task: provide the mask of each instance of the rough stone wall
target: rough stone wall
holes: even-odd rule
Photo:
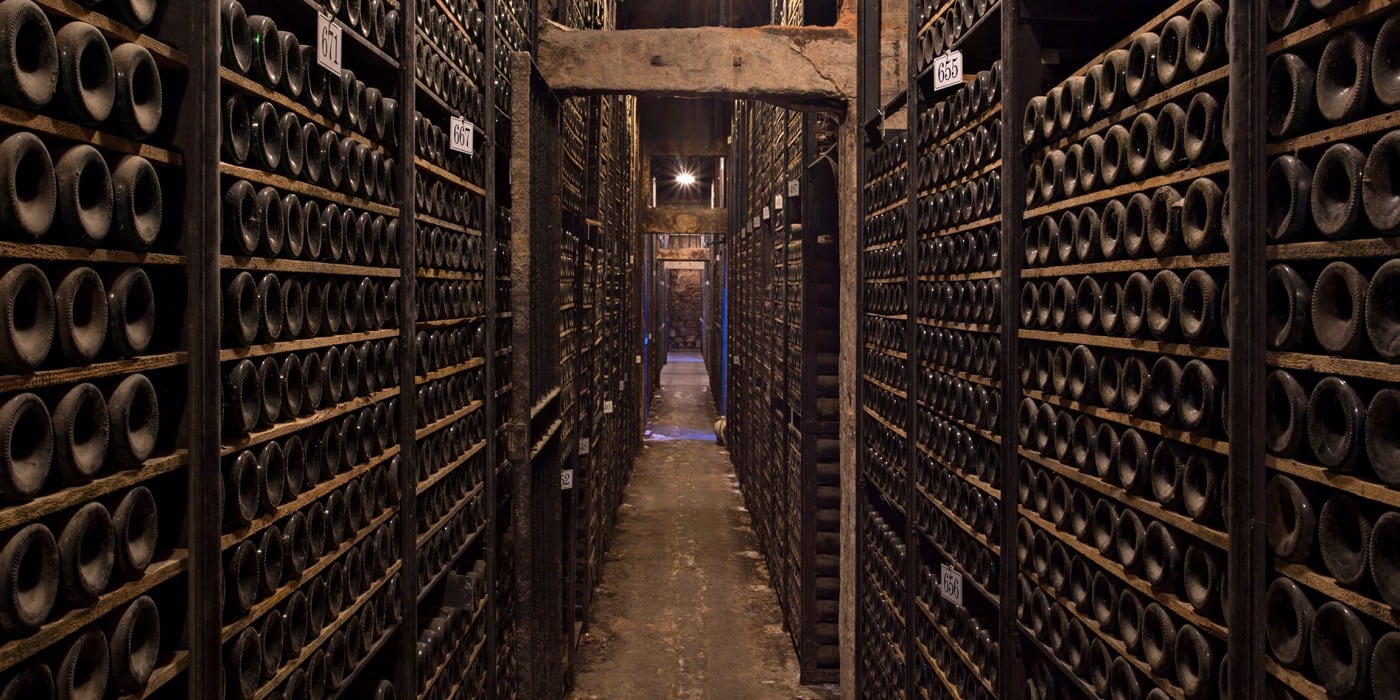
[[[701,270],[671,270],[671,286],[668,305],[669,327],[669,348],[673,350],[699,350],[701,346],[702,330],[701,321],[702,299]]]

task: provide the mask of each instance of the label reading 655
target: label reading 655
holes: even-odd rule
[[[959,51],[950,51],[935,59],[933,68],[934,78],[934,90],[940,90],[962,84],[964,72],[963,67],[963,54]]]

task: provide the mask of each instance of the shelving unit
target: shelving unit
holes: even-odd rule
[[[1093,18],[1072,8],[1030,3],[922,0],[910,4],[909,81],[891,104],[863,96],[862,313],[859,398],[858,639],[883,634],[895,650],[869,643],[858,650],[858,696],[1001,697],[1007,687],[1026,697],[1253,697],[1380,696],[1372,664],[1392,664],[1400,617],[1358,552],[1395,525],[1397,500],[1377,435],[1398,375],[1384,343],[1374,345],[1363,322],[1394,315],[1368,288],[1397,253],[1386,236],[1394,225],[1370,221],[1359,181],[1367,158],[1396,123],[1375,86],[1362,79],[1351,110],[1322,83],[1347,76],[1319,68],[1330,45],[1334,56],[1365,53],[1400,25],[1400,7],[1392,2],[1341,2],[1326,15],[1307,10],[1288,21],[1289,7],[1188,0],[1096,8]],[[930,66],[950,48],[964,51],[963,85],[934,91]],[[948,596],[934,564],[949,566],[963,593]],[[881,129],[901,109],[908,132]],[[1001,485],[1016,486],[1015,510],[1001,498]]]
[[[11,127],[6,144],[29,159],[10,163],[14,176],[39,182],[37,212],[7,223],[0,274],[40,315],[35,326],[13,313],[21,351],[1,353],[0,398],[13,432],[48,436],[10,452],[27,460],[0,513],[0,541],[38,566],[35,595],[0,647],[0,689],[32,693],[91,673],[93,697],[513,697],[520,685],[515,635],[514,471],[506,448],[514,361],[510,193],[509,52],[532,50],[533,4],[490,0],[379,0],[340,4],[328,21],[343,32],[342,74],[322,69],[312,47],[322,2],[158,3],[148,24],[117,15],[130,3],[8,0],[40,43],[54,32],[117,65],[111,116],[87,117],[61,97],[7,91],[0,119]],[[626,301],[635,113],[628,102],[610,100],[609,160],[586,163],[591,184],[607,194],[592,241],[609,284],[610,327],[628,333],[612,297]],[[600,445],[589,468],[615,501],[632,455],[625,440]],[[600,333],[593,364],[620,369],[633,350],[624,337]],[[448,136],[453,116],[471,122],[476,152],[454,152]],[[632,427],[601,421],[594,429],[636,435],[637,409],[621,393],[613,397]],[[589,512],[593,540],[604,538],[611,517]],[[54,203],[82,188],[84,211]],[[600,115],[587,113],[582,128],[598,130]],[[110,541],[95,554],[77,544]],[[99,644],[110,663],[93,664]]]
[[[840,543],[839,405],[837,309],[839,298],[836,249],[835,168],[834,117],[826,114],[806,115],[755,102],[739,102],[735,114],[728,200],[735,236],[721,244],[728,277],[715,283],[726,286],[730,313],[728,347],[727,443],[781,609],[800,663],[803,683],[830,683],[839,680],[838,616]],[[800,4],[784,4],[785,22],[801,23]]]

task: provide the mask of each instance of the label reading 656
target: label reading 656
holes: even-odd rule
[[[956,605],[963,605],[963,578],[960,572],[944,563],[940,568],[940,593],[943,598]]]
[[[962,84],[963,80],[963,54],[959,51],[950,51],[935,59],[933,70],[934,76],[934,90],[940,90]]]

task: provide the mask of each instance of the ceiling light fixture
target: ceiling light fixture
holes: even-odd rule
[[[683,187],[687,187],[694,186],[697,182],[695,175],[687,171],[681,171],[676,177],[676,183]]]

